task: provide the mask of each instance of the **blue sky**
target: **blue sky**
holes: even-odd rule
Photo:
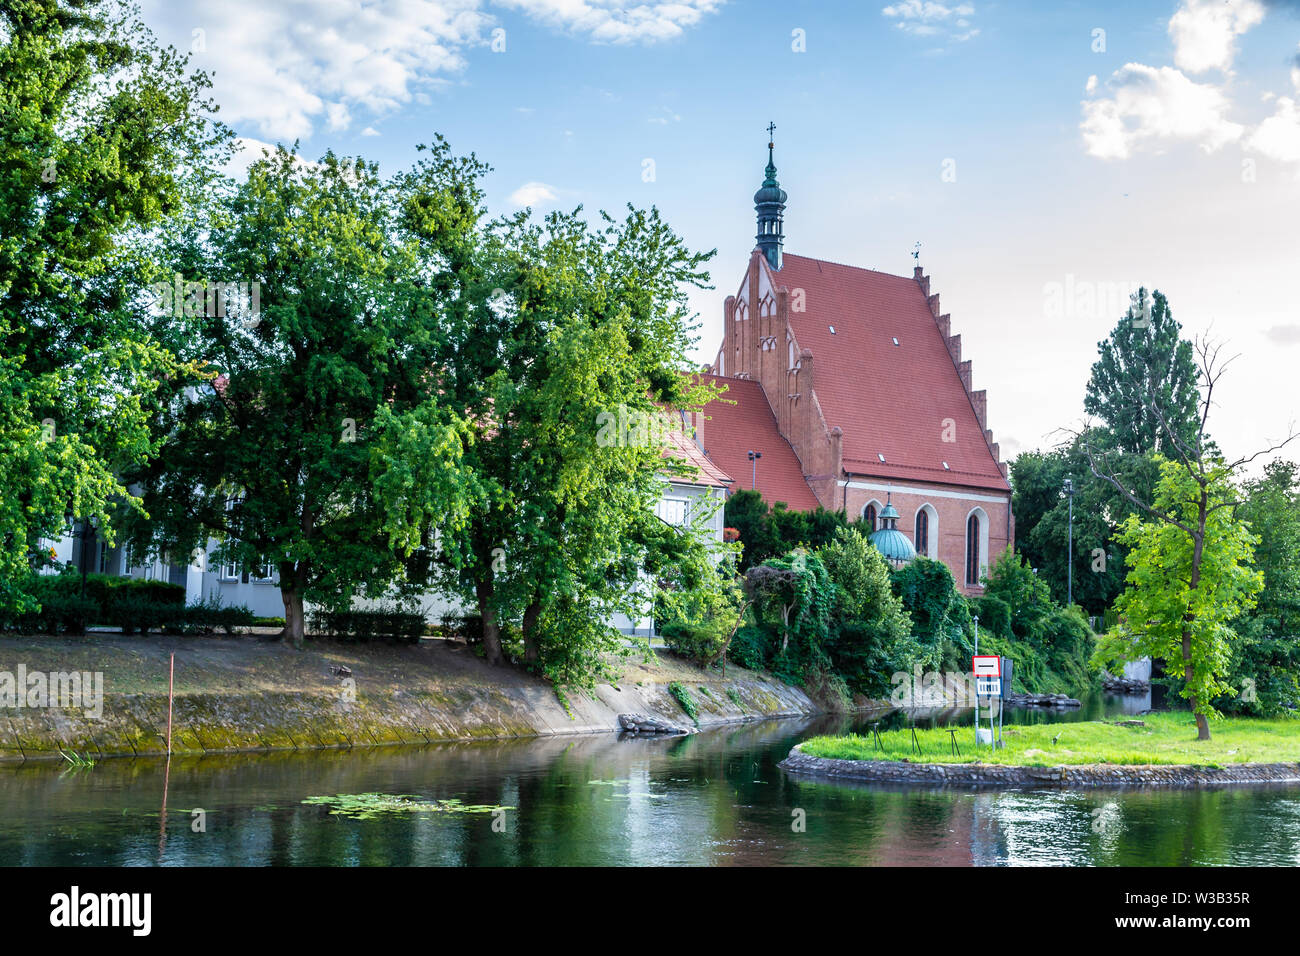
[[[719,336],[722,298],[735,287],[754,242],[752,199],[766,161],[766,123],[775,121],[779,178],[788,192],[787,250],[908,275],[914,242],[990,401],[990,423],[1008,455],[1057,440],[1054,429],[1077,424],[1094,348],[1123,310],[1103,300],[1140,282],[1165,290],[1188,335],[1208,330],[1241,356],[1224,381],[1215,432],[1230,453],[1242,453],[1284,432],[1298,414],[1293,367],[1300,358],[1300,108],[1300,2],[1169,0],[1142,3],[774,2],[767,0],[373,0],[364,4],[318,0],[145,0],[144,16],[163,39],[194,52],[194,64],[213,72],[223,116],[249,144],[298,140],[309,158],[331,148],[398,168],[436,131],[495,166],[487,186],[493,211],[583,206],[589,211],[655,204],[693,247],[719,250],[712,268],[717,289],[694,297],[703,325],[700,358],[711,359]]]

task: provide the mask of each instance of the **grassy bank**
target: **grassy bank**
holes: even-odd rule
[[[948,729],[916,729],[921,755],[914,753],[909,728],[880,734],[882,749],[877,749],[872,736],[817,737],[803,743],[800,749],[810,756],[832,759],[954,764],[976,762],[1014,766],[1113,765],[1172,765],[1217,766],[1242,763],[1300,762],[1300,720],[1264,720],[1229,718],[1211,724],[1212,741],[1197,742],[1195,724],[1190,714],[1151,714],[1125,723],[1100,721],[1003,727],[1005,747],[996,751],[975,746],[973,727],[963,727],[955,734],[961,755],[951,753]]]

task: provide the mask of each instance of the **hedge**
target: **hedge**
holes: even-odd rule
[[[374,610],[318,610],[309,617],[310,629],[314,634],[351,642],[367,642],[374,638],[389,639],[412,644],[417,643],[426,631],[427,624],[423,614],[386,609]]]

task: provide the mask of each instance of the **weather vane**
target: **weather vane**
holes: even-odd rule
[[[921,243],[920,241],[917,241],[914,246],[914,252],[913,250],[912,255],[917,265],[919,265],[919,258]]]
[[[766,128],[769,133],[769,140],[770,142],[774,141],[774,131],[776,127],[774,122],[769,122],[769,126]]]

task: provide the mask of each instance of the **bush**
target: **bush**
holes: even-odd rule
[[[712,664],[723,655],[745,608],[745,596],[738,581],[718,573],[706,577],[699,587],[688,590],[661,594],[656,618],[663,622],[659,630],[667,645],[673,652],[699,665]]]
[[[41,610],[31,610],[10,620],[0,621],[0,626],[26,633],[54,633],[83,631],[90,626],[120,626],[127,633],[160,626],[184,608],[185,588],[167,582],[89,573],[83,585],[81,574],[71,569],[58,574],[32,574],[18,588]]]
[[[227,606],[222,604],[219,597],[214,595],[211,599],[187,606],[182,613],[173,617],[167,624],[169,630],[190,634],[203,634],[212,633],[218,630],[227,635],[231,635],[236,627],[251,627],[256,619],[253,613],[247,607],[240,605]]]
[[[747,624],[738,630],[727,650],[727,659],[741,667],[752,670],[763,670],[773,649],[770,635],[763,627]]]
[[[448,613],[441,618],[441,631],[446,638],[458,638],[470,645],[481,644],[483,637],[483,624],[482,617],[477,614],[456,615]]]
[[[337,610],[321,609],[311,614],[310,623],[314,633],[350,642],[367,642],[375,638],[388,639],[415,645],[424,634],[427,624],[422,613],[408,612],[393,608],[381,608],[374,610]]]

